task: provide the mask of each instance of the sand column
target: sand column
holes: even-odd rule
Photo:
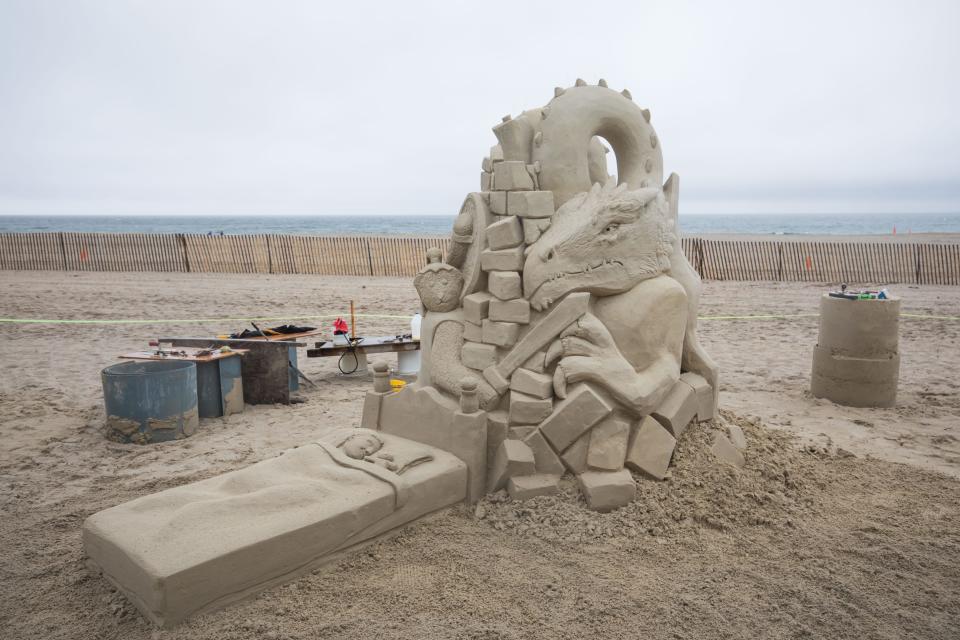
[[[895,405],[899,372],[898,340],[900,300],[896,298],[881,300],[851,300],[831,297],[825,293],[821,299],[818,343],[814,350],[811,386],[811,393],[816,397],[826,398],[843,405],[865,407],[891,407]]]

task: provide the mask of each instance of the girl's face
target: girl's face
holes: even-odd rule
[[[358,434],[349,437],[342,445],[342,449],[347,456],[354,459],[362,459],[375,453],[382,447],[382,443],[374,436],[370,434]]]

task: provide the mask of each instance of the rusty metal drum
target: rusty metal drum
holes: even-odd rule
[[[106,413],[106,434],[109,440],[142,444],[185,438],[195,433],[199,423],[196,363],[184,361],[154,361],[146,360],[119,363],[103,369],[101,375]]]

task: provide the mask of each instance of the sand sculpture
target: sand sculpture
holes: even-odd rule
[[[471,469],[470,498],[505,487],[517,499],[554,491],[562,473],[575,473],[590,507],[606,510],[632,500],[636,487],[628,469],[663,478],[677,439],[692,419],[710,419],[716,412],[717,368],[697,340],[696,327],[700,280],[681,250],[677,225],[679,179],[674,173],[663,183],[662,153],[648,110],[635,106],[628,91],[613,92],[602,79],[597,87],[578,80],[573,88],[557,89],[548,105],[506,118],[493,128],[498,141],[482,164],[480,191],[468,195],[455,222],[446,263],[441,265],[435,250],[416,280],[425,314],[422,330],[422,363],[418,382],[399,393],[371,392],[365,405],[364,426],[427,442],[460,456]],[[486,420],[460,411],[455,399],[468,387]],[[619,184],[608,175],[602,137],[613,147],[619,170]],[[462,282],[454,305],[450,289]]]
[[[438,509],[464,500],[467,466],[451,454],[426,445],[380,433],[351,429],[334,432],[318,441],[239,470],[144,497],[95,514],[84,523],[83,543],[91,565],[124,593],[149,620],[167,627],[199,612],[215,609],[306,572],[338,551],[342,551]]]
[[[818,343],[814,349],[811,384],[811,393],[816,397],[826,398],[843,405],[859,407],[893,407],[896,403],[900,361],[898,345],[900,298],[862,300],[849,300],[824,294],[821,298]]]
[[[214,609],[294,577],[345,551],[436,510],[504,488],[517,500],[553,492],[564,472],[576,474],[589,507],[608,511],[630,502],[637,488],[630,470],[663,479],[677,440],[691,421],[716,415],[717,369],[696,338],[699,279],[681,252],[676,224],[679,184],[675,174],[661,188],[662,158],[648,112],[636,106],[628,95],[578,81],[574,88],[559,90],[547,106],[505,120],[493,129],[499,141],[484,160],[480,192],[468,195],[456,220],[446,263],[435,249],[414,281],[424,308],[421,369],[416,383],[393,392],[385,363],[375,364],[374,387],[365,397],[361,424],[240,470],[144,497],[93,515],[84,523],[83,540],[91,567],[112,582],[154,623],[170,626],[197,612]],[[618,159],[620,185],[609,178],[600,135],[610,143]]]

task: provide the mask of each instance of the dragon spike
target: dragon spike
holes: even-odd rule
[[[506,115],[502,117],[502,122],[507,122],[511,120],[512,118],[513,117],[509,114]]]
[[[555,87],[554,92],[554,97],[557,98],[561,96],[565,93],[565,89],[561,87]]]
[[[535,146],[539,147],[542,143],[542,137],[543,139],[542,131],[537,131],[533,139]]]
[[[651,119],[651,114],[649,109],[642,109],[641,111],[647,123],[649,123]]]
[[[540,174],[541,170],[541,162],[538,160],[533,163],[533,169],[536,174]],[[537,135],[541,135],[539,131]]]
[[[547,118],[550,111],[550,110],[549,106],[546,106],[541,109],[541,116],[542,120]]]
[[[623,96],[630,100],[632,100],[632,96],[631,92],[627,89],[624,89],[621,93]]]
[[[608,87],[608,85],[605,79],[601,78],[598,82],[598,86],[606,88]]]
[[[583,79],[579,78],[577,78],[575,82],[575,86],[579,87],[587,85],[586,84],[586,83]]]
[[[650,138],[650,144],[652,148],[656,148],[658,144],[658,139],[655,133],[651,133]]]

